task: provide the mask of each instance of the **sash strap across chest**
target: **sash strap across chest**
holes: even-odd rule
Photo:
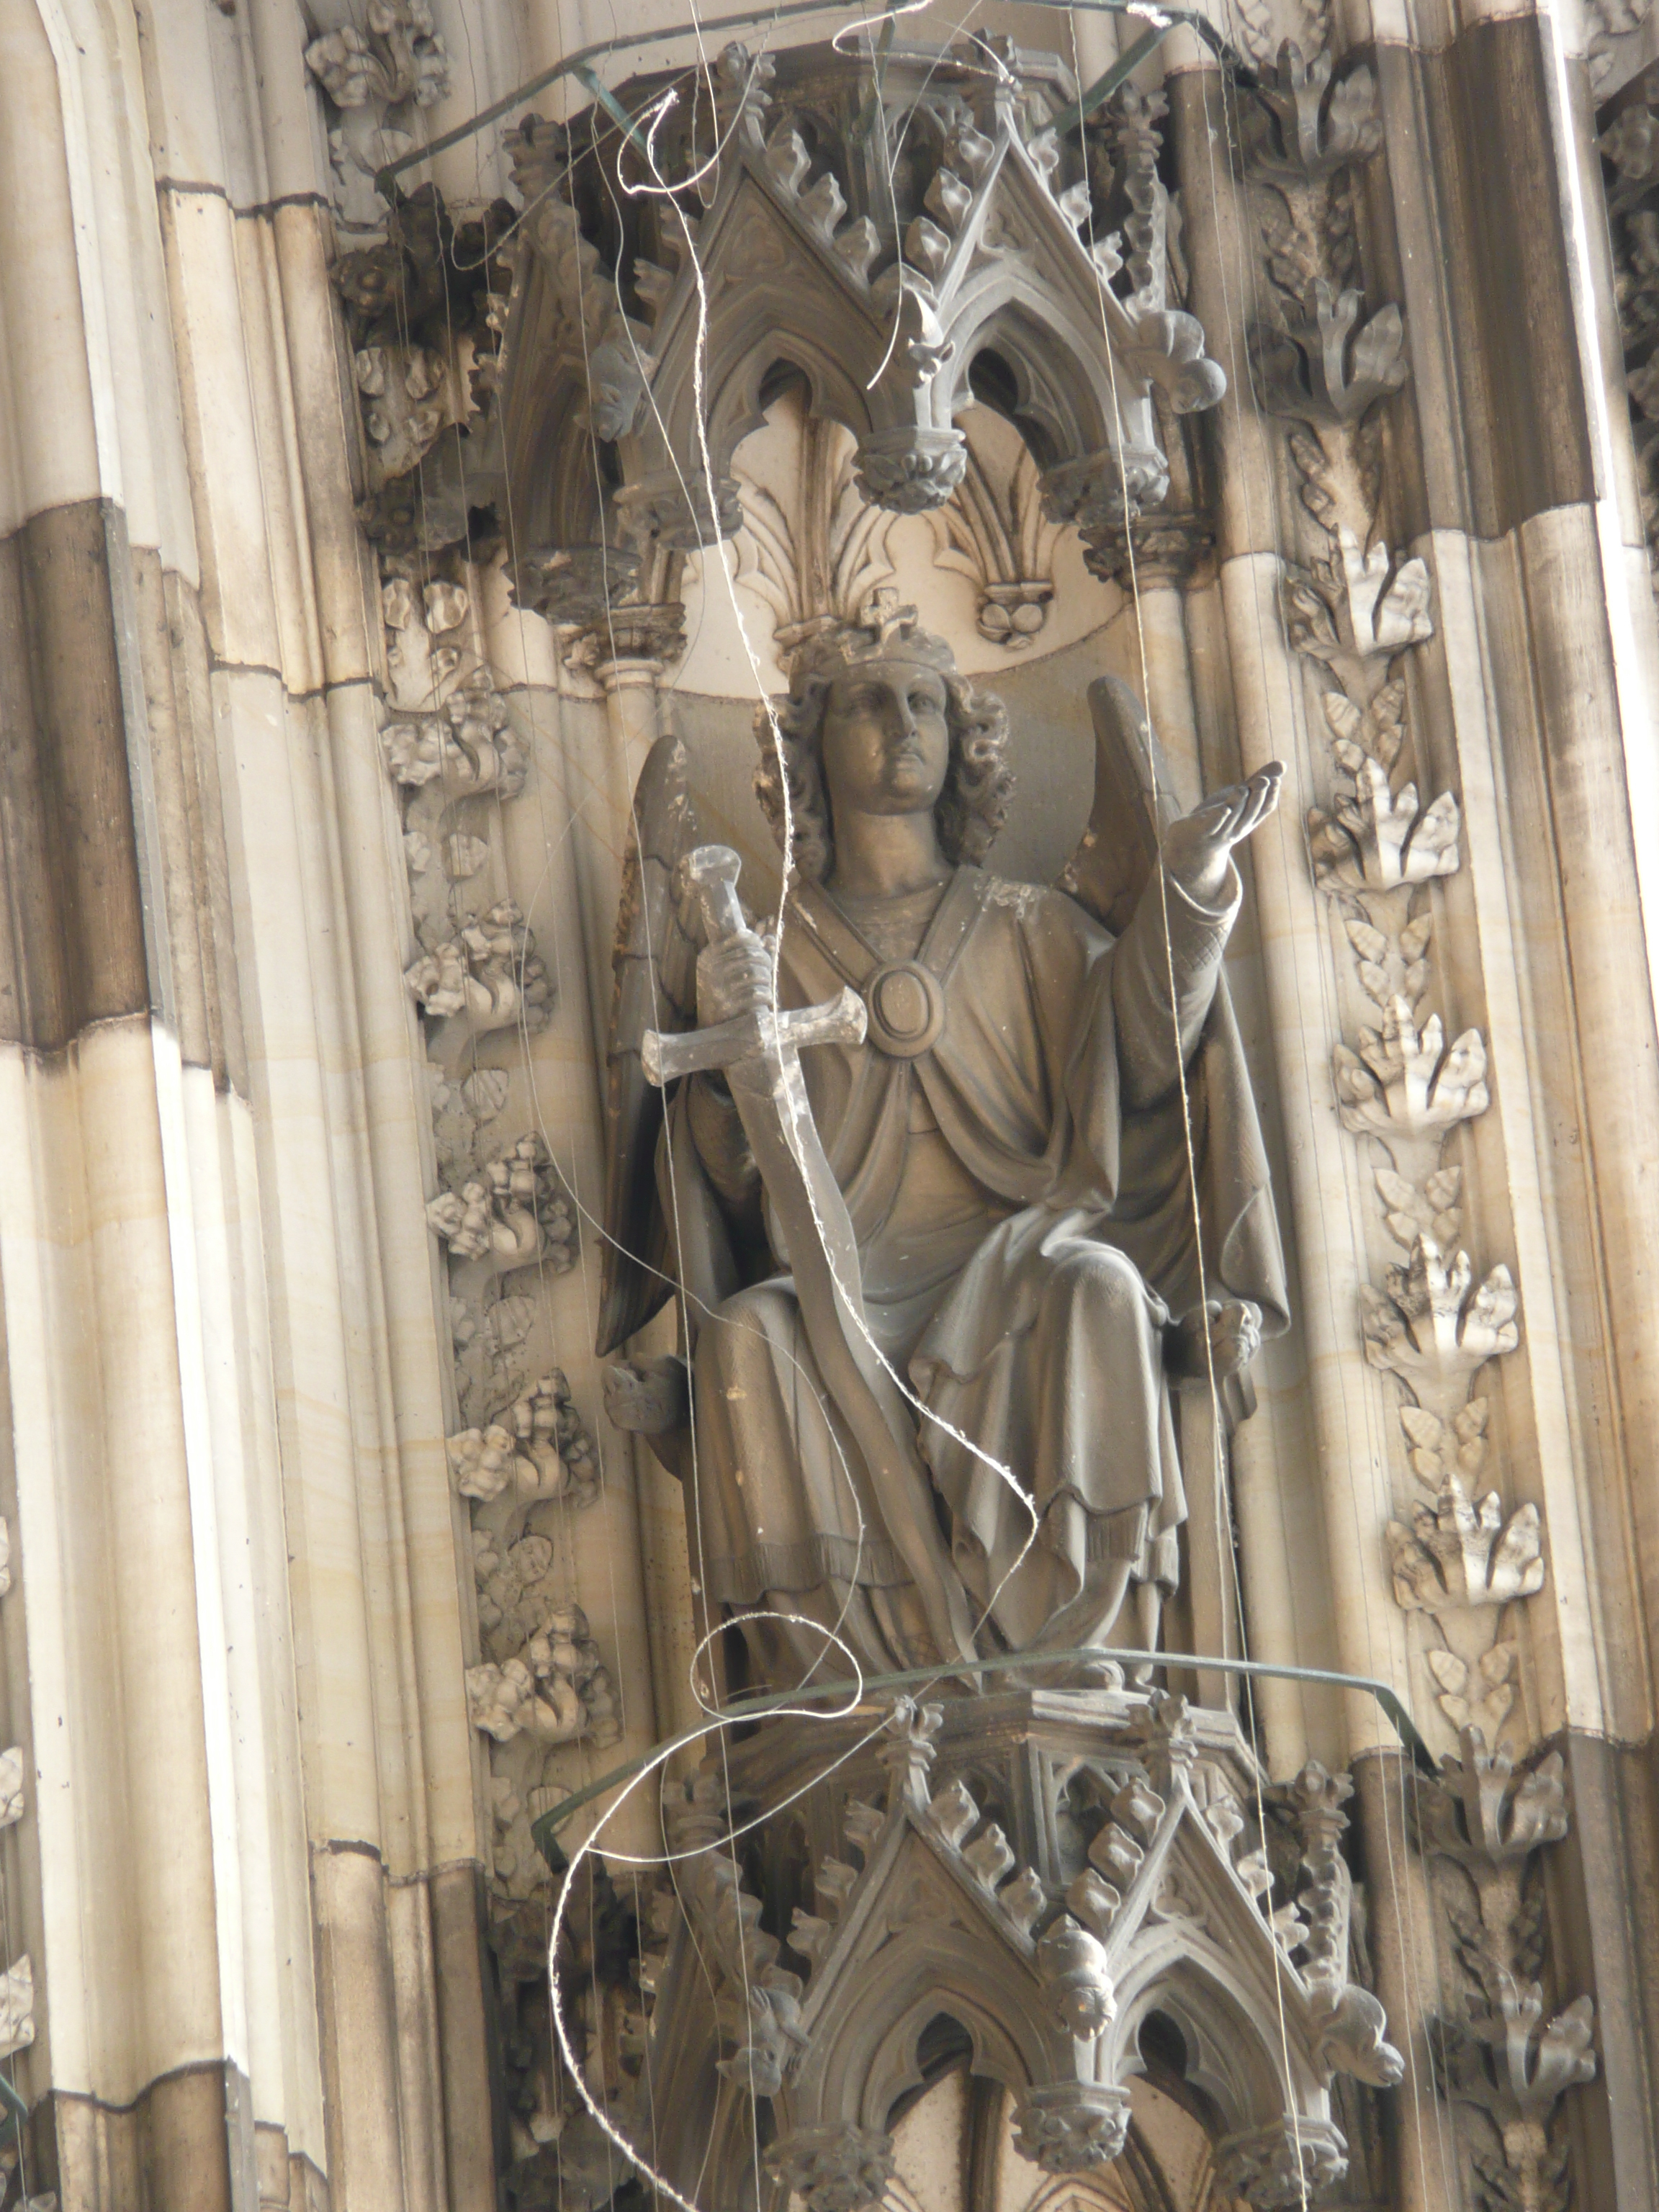
[[[789,909],[835,971],[863,997],[868,1013],[870,1042],[891,1059],[911,1060],[931,1050],[944,1030],[947,1014],[946,983],[958,953],[988,894],[989,880],[979,868],[958,866],[942,896],[914,959],[884,958],[817,884],[801,884],[790,895]]]

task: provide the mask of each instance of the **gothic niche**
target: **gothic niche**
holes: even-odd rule
[[[501,459],[513,492],[511,563],[519,598],[556,622],[591,623],[603,606],[672,597],[682,556],[738,532],[743,517],[733,450],[763,420],[762,386],[782,362],[805,379],[813,414],[841,422],[855,441],[854,482],[871,506],[900,514],[937,511],[962,492],[955,550],[986,568],[985,634],[1031,635],[1042,599],[986,508],[958,415],[975,399],[1011,417],[1029,448],[1046,520],[1076,524],[1107,575],[1121,572],[1128,527],[1161,505],[1172,488],[1169,428],[1216,404],[1226,386],[1197,321],[1182,309],[1178,212],[1158,176],[1162,100],[1127,94],[1088,129],[1056,130],[1077,90],[1059,61],[993,39],[933,53],[890,52],[878,86],[870,60],[823,46],[757,58],[728,46],[708,80],[637,79],[619,104],[650,124],[629,136],[598,106],[566,128],[526,115],[509,141],[527,241],[508,325]],[[1176,536],[1190,538],[1194,455],[1177,439]]]
[[[1095,683],[1096,801],[1078,848],[1051,886],[1003,880],[988,865],[1010,797],[1006,714],[893,589],[885,517],[928,514],[977,580],[981,635],[1003,644],[1042,628],[1048,531],[1075,526],[1098,572],[1133,581],[1142,522],[1176,486],[1185,545],[1202,541],[1201,470],[1177,429],[1224,389],[1180,294],[1176,216],[1158,173],[1159,102],[1128,94],[1097,126],[1060,128],[1077,88],[1054,59],[980,41],[939,55],[724,54],[711,82],[638,81],[620,95],[636,130],[595,109],[565,131],[528,116],[512,138],[522,235],[495,396],[508,571],[521,604],[590,630],[675,611],[685,557],[744,529],[738,569],[770,605],[788,690],[757,712],[755,792],[778,845],[787,896],[765,938],[736,853],[702,839],[696,761],[674,735],[655,744],[636,790],[616,942],[600,1335],[610,1416],[684,1482],[693,1583],[725,1692],[937,1668],[938,1696],[759,1727],[667,1794],[672,1878],[617,1898],[586,1854],[557,1939],[567,2045],[526,2057],[548,2091],[516,2181],[598,2202],[621,2178],[594,2107],[688,2200],[842,2212],[903,2197],[909,2116],[962,2099],[989,2159],[1152,2202],[1164,2154],[1187,2159],[1184,2198],[1290,2206],[1342,2180],[1368,2127],[1352,2087],[1389,2087],[1402,2070],[1356,1948],[1342,1781],[1314,1766],[1275,1789],[1231,1708],[1199,1711],[1103,1650],[1167,1646],[1189,1510],[1182,1456],[1202,1473],[1251,1405],[1250,1363],[1288,1310],[1267,1164],[1220,963],[1243,894],[1232,855],[1277,805],[1278,764],[1180,814],[1138,701],[1110,678]],[[787,393],[801,428],[801,491],[752,478],[738,449]],[[993,483],[962,424],[974,407],[1004,417],[1026,458]],[[647,1353],[636,1340],[674,1299],[677,1348]],[[532,1830],[560,1869],[556,1805]]]

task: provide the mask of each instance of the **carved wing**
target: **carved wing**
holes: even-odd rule
[[[641,1066],[641,1041],[646,1030],[679,1031],[695,1027],[696,921],[689,908],[683,916],[676,892],[678,861],[701,841],[690,792],[685,750],[678,738],[664,735],[652,748],[635,788],[613,952],[614,988],[607,1056],[606,1180],[601,1297],[597,1350],[601,1358],[617,1348],[657,1312],[672,1292],[666,1230],[657,1192],[655,1161],[664,1110],[664,1094],[647,1082]]]
[[[1119,678],[1105,675],[1091,683],[1088,693],[1096,735],[1096,777],[1093,808],[1087,830],[1057,883],[1117,936],[1126,928],[1141,890],[1153,871],[1163,831],[1181,811],[1164,753],[1133,690]]]

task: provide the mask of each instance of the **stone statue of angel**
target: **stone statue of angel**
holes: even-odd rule
[[[1127,686],[1096,684],[1097,795],[1090,828],[1055,889],[1000,879],[982,865],[1009,806],[1006,709],[957,672],[950,647],[901,609],[809,638],[794,656],[788,694],[757,716],[759,799],[786,855],[787,890],[776,939],[748,927],[729,889],[729,927],[699,921],[693,878],[706,872],[678,741],[662,739],[641,776],[617,948],[602,1354],[619,1349],[678,1288],[684,1358],[613,1368],[607,1403],[618,1425],[643,1431],[685,1483],[694,1576],[710,1617],[739,1616],[757,1679],[772,1686],[1014,1651],[1106,1644],[1133,1591],[1126,1640],[1152,1647],[1159,1595],[1173,1589],[1185,1504],[1170,1398],[1172,1375],[1236,1376],[1287,1316],[1283,1262],[1255,1104],[1220,969],[1243,892],[1231,854],[1276,805],[1277,763],[1175,820],[1161,799],[1152,738]],[[696,1068],[653,1091],[641,1051],[655,1069]],[[827,1040],[780,1050],[789,1023]],[[769,1060],[750,1049],[774,1015]]]

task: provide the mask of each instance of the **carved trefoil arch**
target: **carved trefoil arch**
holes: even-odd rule
[[[1329,2094],[1339,2074],[1381,2087],[1401,2075],[1376,2000],[1349,1979],[1350,1881],[1340,1847],[1348,1784],[1311,1765],[1289,1788],[1267,1786],[1230,1715],[1191,1713],[1182,1698],[1111,1688],[893,1706],[884,1728],[871,1707],[854,1723],[766,1734],[703,1769],[669,1811],[670,1845],[682,1856],[681,1909],[668,1911],[669,1942],[641,1972],[655,2002],[638,2090],[660,2171],[678,2186],[700,2175],[702,2201],[736,2204],[752,2199],[757,2143],[769,2182],[817,2212],[852,2212],[882,2200],[895,2175],[890,2114],[924,2079],[921,2045],[943,2017],[972,2045],[971,2071],[1012,2097],[1018,2152],[1047,2173],[1101,2177],[1124,2154],[1148,2017],[1185,2047],[1185,2086],[1210,2135],[1219,2187],[1255,2207],[1292,2205],[1345,2172],[1349,2151]],[[752,1830],[757,1807],[793,1801],[791,1820]]]
[[[1077,91],[1056,60],[975,40],[939,56],[894,50],[878,78],[871,58],[815,46],[756,60],[734,46],[720,58],[716,89],[667,101],[668,82],[636,81],[621,103],[642,121],[629,138],[598,109],[566,129],[529,115],[508,137],[526,237],[504,351],[501,465],[513,488],[510,556],[520,599],[556,621],[590,621],[597,605],[662,589],[662,562],[736,534],[742,519],[732,455],[763,418],[763,388],[781,365],[806,379],[813,413],[840,422],[856,441],[856,483],[872,505],[902,514],[938,509],[962,485],[970,457],[957,416],[974,400],[974,365],[988,356],[1038,468],[1046,515],[1101,538],[1166,495],[1170,475],[1157,429],[1155,392],[1176,416],[1214,406],[1226,387],[1197,321],[1172,301],[1159,186],[1147,157],[1121,230],[1103,228],[1116,177],[1112,160],[1096,162],[1094,181],[1053,126]]]

